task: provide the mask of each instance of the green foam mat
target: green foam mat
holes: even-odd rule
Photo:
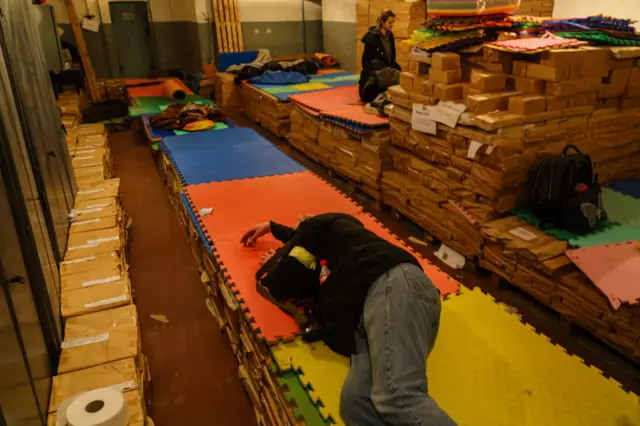
[[[603,201],[604,207],[610,220],[618,222],[622,224],[631,223],[640,219],[640,200],[634,198],[612,190],[605,187],[602,192],[603,196]]]
[[[510,212],[530,225],[560,240],[569,241],[583,237],[584,236],[553,226],[543,226],[542,220],[535,215],[531,210],[522,208]],[[607,220],[601,222],[593,232],[588,235],[595,235],[616,227],[620,225],[615,221],[611,220]]]
[[[612,228],[598,234],[583,236],[569,241],[569,244],[574,247],[584,248],[598,245],[619,243],[634,240],[640,240],[640,219]]]
[[[168,98],[161,96],[150,96],[148,97],[137,97],[132,99],[133,104],[129,108],[129,117],[139,117],[146,114],[158,114],[172,102]],[[204,99],[197,95],[193,94],[186,97],[184,101],[180,101],[184,103],[209,104],[215,105],[210,99]]]
[[[287,390],[283,392],[287,402],[295,404],[294,414],[297,419],[303,419],[307,426],[326,426],[333,423],[324,420],[321,415],[317,407],[310,398],[308,391],[304,388],[299,379],[298,375],[295,371],[291,370],[285,372],[281,372],[277,380],[279,386],[286,386]],[[277,372],[277,367],[273,365],[272,370]]]

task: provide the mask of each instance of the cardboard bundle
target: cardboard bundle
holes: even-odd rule
[[[526,292],[543,304],[555,310],[575,324],[579,325],[630,358],[636,361],[640,360],[640,331],[634,321],[640,313],[640,305],[623,304],[619,309],[614,310],[606,296],[577,268],[565,254],[567,243],[556,239],[529,225],[515,216],[511,216],[487,223],[482,228],[482,233],[485,239],[480,266],[493,272]]]
[[[293,108],[292,104],[288,102],[283,102],[274,96],[259,89],[251,85],[244,83],[241,88],[242,104],[242,108],[243,112],[248,118],[264,127],[279,137],[288,137],[290,133],[291,122],[290,121],[290,115]]]
[[[66,373],[132,357],[137,358],[140,354],[140,336],[136,309],[134,305],[120,307],[70,318],[65,323],[65,341],[63,342],[58,369],[59,374]]]
[[[533,16],[548,17],[552,16],[553,12],[554,4],[554,0],[520,0],[520,7],[514,12],[515,14]]]
[[[235,82],[235,75],[230,73],[222,72],[213,74],[213,80],[216,104],[220,106],[227,113],[240,110],[242,104],[240,88]]]
[[[382,171],[392,169],[392,159],[388,149],[390,144],[388,128],[369,132],[362,134],[348,131],[344,128],[316,118],[296,107],[291,114],[291,145],[315,161],[341,176],[345,177],[357,185],[366,193],[379,200],[380,196],[379,189]]]

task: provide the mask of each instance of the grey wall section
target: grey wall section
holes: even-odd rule
[[[323,28],[322,21],[304,21],[304,33],[302,21],[276,22],[242,22],[242,27],[244,46],[244,50],[256,50],[262,48],[270,50],[272,56],[279,56],[305,53],[305,44],[306,46],[306,53],[314,53],[323,51]]]
[[[203,55],[211,45],[202,48],[201,44],[206,44],[209,39],[207,24],[199,24],[192,22],[157,22],[151,24],[153,57],[156,69],[161,70],[179,69],[197,71],[201,70],[203,61],[207,59],[211,54]],[[99,78],[127,77],[120,74],[118,62],[118,53],[116,48],[111,24],[102,24],[99,32],[83,31],[83,35],[85,39],[93,67]],[[64,32],[62,40],[76,46],[71,24],[59,24]],[[125,52],[124,54],[134,55],[138,52]]]
[[[356,57],[356,42],[355,38],[356,28],[356,23],[323,21],[323,25],[324,45],[325,53],[335,56],[339,61],[343,69],[355,73],[357,61],[361,59]]]

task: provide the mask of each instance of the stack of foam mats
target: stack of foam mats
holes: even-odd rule
[[[374,114],[365,113],[364,108],[359,96],[358,86],[347,86],[334,89],[330,91],[299,94],[290,96],[290,101],[312,115],[315,115],[323,119],[345,128],[362,132],[370,131],[374,129],[385,128],[389,126],[388,119]]]
[[[346,72],[332,72],[311,76],[309,82],[295,85],[270,85],[243,83],[241,92],[243,103],[243,111],[248,118],[261,125],[280,137],[288,137],[290,130],[290,115],[293,107],[289,102],[289,96],[294,94],[326,91],[337,87],[350,86],[356,85],[360,76]]]
[[[129,107],[129,118],[137,118],[143,115],[156,115],[161,113],[167,107],[173,103],[169,98],[162,96],[148,96],[144,97],[131,98],[131,104]],[[186,95],[186,98],[180,102],[186,103],[205,104],[213,105],[214,103],[208,99],[204,99],[199,96],[194,94]]]

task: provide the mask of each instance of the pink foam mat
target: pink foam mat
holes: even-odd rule
[[[567,256],[574,262],[607,297],[615,309],[619,308],[622,303],[637,304],[640,300],[640,243],[636,240],[622,243],[601,245],[566,251]]]

